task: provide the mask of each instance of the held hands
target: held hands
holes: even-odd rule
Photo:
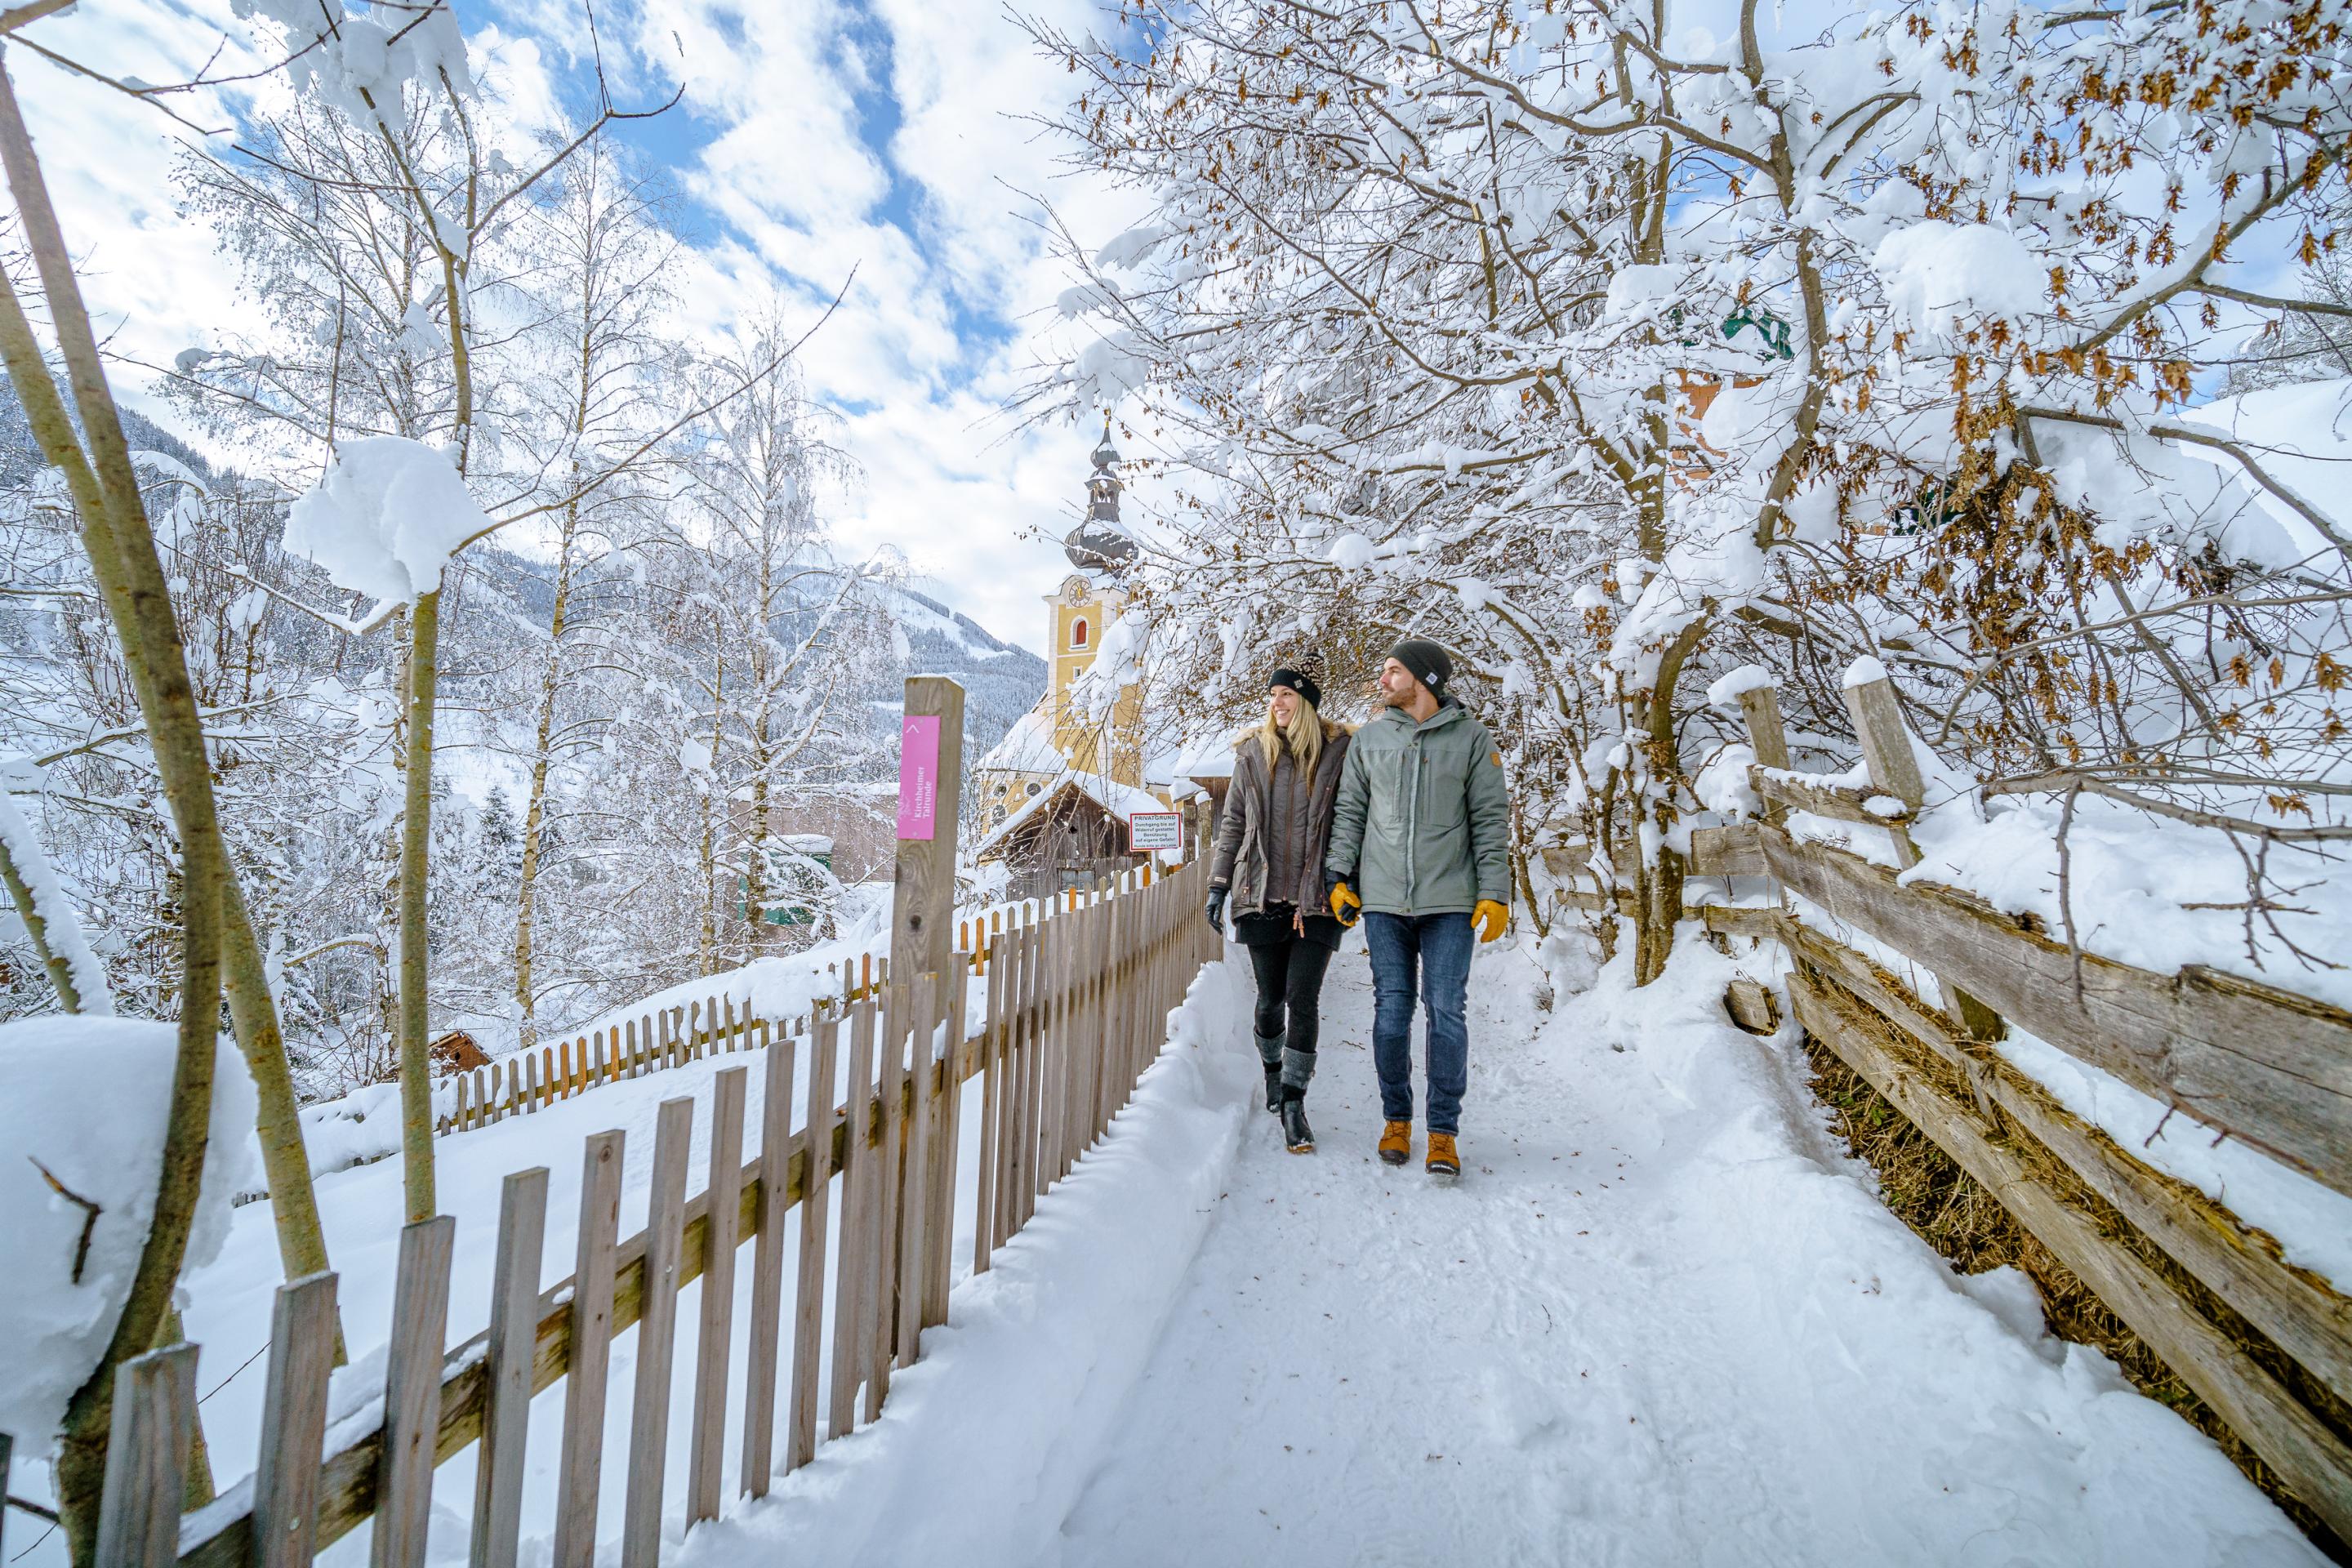
[[[1477,901],[1472,918],[1481,943],[1492,942],[1503,934],[1509,919],[1507,908],[1502,903],[1488,899]]]
[[[1205,916],[1212,927],[1222,934],[1223,930],[1225,910],[1229,891],[1226,888],[1213,887],[1209,892],[1204,910]]]
[[[1329,895],[1328,902],[1332,917],[1344,928],[1351,928],[1359,921],[1362,906],[1360,899],[1344,880],[1335,883]]]

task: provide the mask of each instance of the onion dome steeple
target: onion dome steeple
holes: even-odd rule
[[[1115,470],[1120,456],[1110,440],[1110,415],[1106,412],[1102,439],[1090,456],[1096,472],[1087,479],[1088,511],[1081,524],[1065,537],[1066,552],[1072,563],[1083,569],[1119,573],[1129,563],[1138,551],[1135,542],[1119,521],[1119,495],[1124,487]]]

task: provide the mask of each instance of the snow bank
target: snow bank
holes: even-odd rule
[[[2105,1131],[2124,1151],[2193,1187],[2276,1239],[2289,1262],[2320,1274],[2340,1292],[2352,1292],[2352,1200],[2244,1145],[2217,1137],[2210,1128],[2168,1108],[2098,1068],[2012,1026],[1996,1047],[2002,1056],[2050,1091],[2068,1110]]]
[[[2192,826],[2158,822],[2116,802],[2079,797],[2068,832],[2069,901],[2080,942],[2085,950],[2164,975],[2193,963],[2212,966],[2352,1008],[2352,968],[2323,968],[2288,952],[2262,921],[2248,922],[2239,906],[2247,898],[2244,863],[2223,834]],[[1968,889],[2003,910],[2039,914],[2052,932],[2063,932],[2056,838],[2064,803],[2055,795],[2003,796],[1983,822],[1961,801],[1927,814],[1912,831],[1924,859],[1901,879]],[[2296,893],[2273,917],[2281,932],[2309,954],[2337,956],[2352,926],[2352,879],[2331,875],[2330,861],[2297,845],[2279,845],[2271,851],[2269,873]]]
[[[400,1149],[402,1130],[398,1083],[365,1084],[341,1097],[302,1107],[298,1113],[308,1158],[314,1177],[389,1157]],[[454,1099],[436,1091],[436,1117],[446,1113],[440,1100],[449,1098],[448,1110],[454,1110]]]
[[[467,540],[491,527],[446,452],[408,437],[381,437],[341,443],[320,483],[292,502],[285,531],[284,548],[320,565],[338,586],[385,602],[405,602],[438,588],[444,563]]]
[[[1249,1014],[1247,975],[1220,963],[1204,968],[1171,1020],[1171,1047],[1146,1073],[1134,1100],[1070,1178],[1041,1200],[1032,1223],[998,1254],[991,1270],[957,1287],[946,1325],[925,1334],[921,1362],[896,1375],[880,1421],[852,1437],[826,1445],[763,1504],[694,1531],[675,1560],[678,1568],[714,1568],[751,1560],[1028,1564],[1049,1559],[1057,1528],[1089,1475],[1212,1218],[1249,1103],[1251,1058],[1235,1047]]]
[[[0,1024],[0,1255],[10,1269],[7,1289],[0,1293],[0,1342],[11,1350],[7,1375],[0,1380],[0,1429],[15,1436],[21,1458],[47,1457],[70,1395],[96,1365],[123,1306],[152,1215],[176,1050],[175,1026],[147,1021],[55,1016]],[[240,1053],[225,1038],[218,1056],[202,1194],[183,1274],[210,1263],[228,1233],[231,1195],[258,1179],[254,1127],[257,1098]],[[99,1210],[77,1278],[76,1264],[88,1211],[52,1189],[43,1172]]]
[[[1732,1030],[1717,1000],[1734,973],[1765,977],[1763,960],[1723,957],[1686,932],[1663,982],[1636,990],[1623,954],[1539,1034],[1591,1122],[1578,1144],[1589,1159],[1601,1145],[1614,1167],[1580,1172],[1581,1205],[1552,1199],[1592,1232],[1580,1269],[1585,1336],[1601,1339],[1559,1419],[1581,1426],[1586,1405],[1620,1394],[1640,1419],[1606,1429],[1633,1468],[1614,1472],[1635,1487],[1664,1487],[1671,1503],[1627,1501],[1607,1539],[1645,1541],[1643,1561],[1698,1561],[1737,1528],[1748,1560],[1779,1562],[2173,1563],[2317,1563],[2318,1555],[2206,1436],[2126,1382],[2106,1356],[2047,1334],[2033,1286],[2013,1268],[1963,1277],[1881,1204],[1873,1171],[1846,1153],[1811,1095],[1794,1024],[1761,1042]],[[1685,1544],[1621,1533],[1663,1517],[1696,1536]],[[1585,1453],[1580,1468],[1607,1477],[1606,1456]],[[1560,1560],[1606,1560],[1597,1546]]]

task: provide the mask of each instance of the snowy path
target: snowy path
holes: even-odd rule
[[[1323,1071],[1310,1100],[1320,1151],[1292,1157],[1261,1110],[1245,1127],[1223,1199],[1150,1360],[1061,1532],[1062,1561],[1077,1563],[2236,1563],[2317,1562],[2305,1541],[2191,1427],[2126,1387],[2102,1360],[2042,1338],[2030,1285],[2011,1272],[1962,1283],[1878,1205],[1822,1131],[1788,1065],[1721,1023],[1719,959],[1691,952],[1679,996],[1630,998],[1612,973],[1548,1017],[1536,1004],[1537,970],[1516,954],[1481,963],[1473,982],[1473,1061],[1460,1184],[1433,1188],[1415,1163],[1395,1171],[1371,1157],[1380,1118],[1369,1050],[1370,987],[1360,955],[1334,964]]]

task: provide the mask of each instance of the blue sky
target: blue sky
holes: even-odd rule
[[[802,356],[810,390],[844,416],[844,442],[866,477],[838,505],[838,531],[852,548],[898,545],[929,590],[1010,639],[1042,647],[1042,605],[1065,569],[1055,540],[1079,504],[1095,426],[1019,431],[1003,409],[1032,360],[1064,344],[1050,305],[1068,280],[1043,249],[1031,194],[1045,193],[1077,233],[1097,243],[1131,222],[1137,200],[1072,176],[1022,114],[1051,108],[1068,81],[1059,60],[1039,60],[994,0],[635,0],[599,5],[593,44],[581,0],[455,0],[477,70],[525,125],[593,106],[598,53],[617,104],[657,104],[683,84],[679,108],[620,133],[677,180],[689,246],[681,332],[717,339],[743,310],[772,293],[811,321],[856,267],[856,287]],[[115,94],[13,50],[10,60],[98,309],[128,353],[164,362],[247,310],[208,231],[179,216],[168,174],[173,125]],[[183,79],[226,37],[235,56],[254,36],[225,0],[118,0],[40,24],[51,47],[148,81]],[[1049,0],[1034,8],[1068,23],[1092,19],[1091,0]],[[144,403],[134,372],[121,390]]]

